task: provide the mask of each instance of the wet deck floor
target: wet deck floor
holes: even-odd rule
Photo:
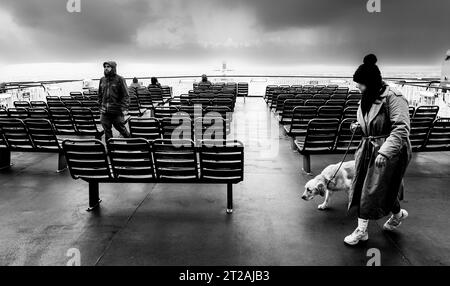
[[[380,249],[382,265],[450,265],[450,229],[449,218],[450,152],[415,154],[406,176],[406,199],[401,206],[409,211],[410,216],[396,233],[386,233],[381,228],[384,220],[369,223],[369,242],[355,247],[346,247],[342,239],[354,229],[356,221],[346,215],[346,198],[344,192],[335,196],[329,211],[316,210],[322,199],[306,202],[300,199],[304,184],[311,178],[300,172],[301,156],[291,150],[290,143],[261,98],[248,98],[245,103],[239,98],[234,119],[240,127],[235,136],[245,142],[245,181],[234,186],[234,214],[225,214],[226,187],[221,185],[143,184],[100,184],[100,195],[103,200],[99,212],[89,213],[85,211],[88,203],[87,182],[72,180],[68,172],[56,174],[57,155],[43,154],[13,153],[12,160],[14,165],[11,169],[0,173],[0,265],[65,265],[69,258],[65,255],[70,248],[80,249],[82,265],[365,265],[368,259],[367,250],[374,247]],[[339,162],[341,155],[326,156],[312,156],[312,170],[316,174],[329,164]]]

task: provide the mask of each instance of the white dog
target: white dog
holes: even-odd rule
[[[340,163],[327,166],[321,173],[314,178],[307,182],[305,186],[305,190],[302,196],[302,199],[308,201],[313,199],[316,195],[325,196],[324,202],[318,206],[318,209],[323,210],[327,209],[329,207],[331,195],[335,192],[342,191],[348,192],[350,190],[352,182],[355,172],[355,161],[349,161],[343,163],[341,167],[337,173],[334,179],[330,180],[335,173],[340,164]]]

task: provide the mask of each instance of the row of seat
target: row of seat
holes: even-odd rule
[[[291,134],[294,138],[294,142],[297,149],[303,156],[303,169],[310,174],[310,154],[321,154],[344,153],[349,146],[350,152],[354,152],[359,144],[362,137],[361,130],[357,130],[354,135],[352,133],[350,126],[355,120],[350,118],[342,120],[341,122],[337,119],[330,119],[314,118],[309,121],[306,127],[306,130],[302,129],[297,133]],[[410,138],[413,146],[413,151],[419,152],[440,151],[450,151],[450,118],[441,118],[434,120],[429,127],[422,130],[419,137],[412,128]],[[351,145],[351,140],[352,136],[354,137]]]
[[[169,140],[156,140],[150,143],[145,139],[110,139],[106,146],[98,140],[65,140],[62,145],[71,176],[75,179],[83,179],[89,183],[89,211],[99,207],[100,200],[99,193],[99,183],[188,183],[227,184],[227,213],[231,213],[233,208],[232,185],[242,181],[244,177],[244,145],[238,141],[226,141],[222,140],[202,141],[199,147],[196,147],[192,141],[188,140],[173,141]]]
[[[323,106],[319,107],[313,106],[295,106],[291,111],[287,112],[283,115],[290,114],[292,115],[289,117],[282,117],[280,122],[284,125],[283,127],[287,134],[292,137],[301,136],[306,132],[307,127],[310,120],[318,118],[325,119],[336,119],[339,121],[347,119],[351,119],[354,121],[356,121],[358,107],[355,106],[351,107],[344,108],[336,106]]]
[[[361,99],[361,94],[352,94],[348,95],[344,94],[335,94],[331,95],[327,94],[279,94],[281,95],[274,96],[272,100],[267,102],[271,109],[281,110],[283,102],[288,99],[309,100],[321,100],[325,101],[332,100],[338,104],[344,102],[345,106],[345,102],[349,101],[358,103]]]
[[[80,129],[79,125],[75,125],[73,130],[66,129],[62,132],[58,124],[52,124],[51,120],[43,119],[29,118],[24,120],[13,118],[2,118],[0,121],[0,148],[3,152],[3,160],[0,164],[1,167],[9,166],[10,159],[9,152],[36,152],[61,153],[60,139],[60,135],[72,135],[81,136],[94,135],[97,139],[101,139],[102,132],[97,134],[86,130]],[[229,131],[229,126],[226,121],[219,117],[206,117],[198,118],[193,121],[189,118],[185,116],[175,116],[159,120],[155,118],[130,118],[129,123],[130,134],[134,138],[141,138],[147,140],[165,139],[176,140],[192,140],[198,143],[203,140],[225,140]]]
[[[358,104],[359,106],[359,101],[351,100],[346,101],[336,100],[330,100],[326,101],[322,100],[306,100],[306,101],[298,99],[288,99],[278,105],[274,111],[279,117],[281,124],[285,124],[289,123],[293,113],[294,108],[301,106],[321,108],[322,107],[328,107],[325,109],[331,110],[335,109],[341,112],[348,108],[354,108],[350,110],[357,110]]]
[[[30,109],[10,108],[6,111],[0,109],[0,120],[11,120],[15,119],[19,120],[30,119],[42,119],[49,120],[55,128],[57,135],[89,136],[92,136],[100,140],[103,135],[105,130],[98,126],[99,122],[99,119],[90,108],[85,107],[73,108],[69,109],[64,107],[51,107],[47,109],[41,108],[28,108]]]

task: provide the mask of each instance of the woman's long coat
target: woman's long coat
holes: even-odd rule
[[[409,140],[410,124],[408,105],[407,101],[402,94],[386,85],[386,90],[372,106],[369,112],[364,117],[360,106],[357,113],[357,120],[361,126],[364,137],[355,154],[355,175],[349,195],[349,203],[348,207],[349,213],[355,213],[362,219],[379,219],[389,214],[400,193],[403,189],[403,177],[412,155],[411,144]],[[375,166],[375,160],[378,154],[382,154],[387,158],[385,166],[380,168]]]

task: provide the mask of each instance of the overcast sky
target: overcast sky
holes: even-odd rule
[[[358,64],[366,53],[375,52],[382,62],[391,64],[438,65],[450,47],[450,0],[381,0],[382,13],[369,14],[366,9],[367,0],[151,0],[81,0],[81,13],[68,13],[66,9],[67,0],[0,0],[0,64],[12,64],[42,62],[100,62],[104,59],[115,59],[123,61],[163,63],[224,60],[245,62],[263,65],[321,64],[325,65]]]

